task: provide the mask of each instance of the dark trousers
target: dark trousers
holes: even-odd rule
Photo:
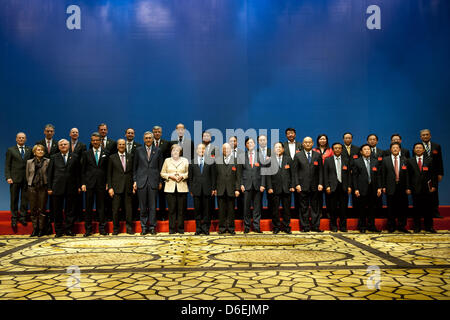
[[[147,185],[146,186],[138,190],[138,195],[140,211],[140,219],[141,227],[143,232],[149,230],[147,229],[154,230],[156,227],[156,198],[158,190],[154,189]]]
[[[73,212],[74,208],[74,204],[77,194],[66,194],[62,195],[54,195],[52,196],[54,204],[53,205],[54,210],[55,232],[58,234],[62,234],[73,231],[74,219],[75,218]],[[64,214],[62,213],[64,208]]]
[[[235,197],[230,197],[226,195],[218,196],[219,216],[219,232],[227,232],[225,231],[231,232],[235,230],[235,223],[234,219],[235,215],[234,208],[235,201]]]
[[[439,184],[437,185],[436,186],[436,191],[432,193],[431,194],[432,209],[433,215],[434,216],[440,215],[439,212]]]
[[[187,193],[183,192],[183,193],[176,191],[173,193],[166,193],[166,199],[167,199],[169,214],[168,212],[169,226],[169,232],[174,234],[176,230],[180,233],[184,231],[184,216],[187,205]]]
[[[92,222],[94,213],[93,211],[94,203],[95,199],[97,217],[99,222],[99,231],[104,233],[106,221],[105,216],[105,188],[93,188],[86,190],[86,207],[85,226],[86,232],[92,233]]]
[[[290,211],[291,197],[291,193],[283,193],[279,194],[268,194],[269,207],[271,210],[272,217],[273,231],[279,231],[281,226],[280,220],[279,207],[281,202],[283,208],[282,211],[282,226],[285,231],[291,230],[290,225]]]
[[[235,213],[237,218],[243,218],[245,204],[244,206],[244,194],[240,192],[239,196],[236,198],[234,198],[236,202],[236,207],[237,209]],[[234,209],[234,205],[233,203],[233,207]]]
[[[76,219],[76,220],[80,222],[84,220],[83,209],[83,193],[77,195],[74,206],[74,215]]]
[[[47,191],[47,187],[38,187],[40,188],[32,187],[28,187],[28,196],[30,207],[31,215],[31,219],[33,227],[33,230],[39,230],[44,231],[45,221],[46,217],[45,213],[47,200],[48,196]]]
[[[388,230],[393,231],[399,228],[405,228],[406,226],[407,219],[408,201],[408,197],[405,189],[401,188],[396,188],[395,194],[391,195],[387,195],[388,220],[387,225]],[[396,226],[396,217],[399,223]]]
[[[127,232],[132,232],[132,220],[133,216],[132,205],[132,193],[123,192],[125,193],[115,193],[112,199],[113,228],[114,232],[119,232],[120,226],[119,212],[119,208],[122,208],[122,211],[125,211]]]
[[[302,230],[307,231],[314,230],[318,230],[320,227],[320,218],[319,207],[322,200],[318,191],[302,191],[299,193],[300,215],[300,223]],[[308,210],[310,205],[311,209],[311,227],[310,227]]]
[[[361,195],[358,200],[359,211],[358,228],[360,231],[370,229],[375,229],[375,213],[377,209],[379,198],[377,195],[377,188],[371,183],[369,187],[368,191],[366,195]]]
[[[329,201],[330,228],[333,229],[337,228],[337,218],[339,218],[339,229],[342,230],[347,228],[347,219],[348,199],[349,195],[342,187],[342,183],[338,183],[336,190],[328,195]]]
[[[196,224],[196,232],[201,232],[205,233],[209,232],[211,220],[210,212],[211,200],[212,197],[209,195],[204,195],[200,196],[193,196],[194,203],[194,207]]]
[[[19,195],[20,197],[20,219],[26,220],[27,211],[28,206],[27,191],[26,193],[27,186],[25,182],[21,183],[14,183],[10,184],[10,204],[12,217],[12,221],[17,221],[18,217],[19,205]]]
[[[159,210],[158,215],[158,220],[162,220],[163,221],[167,219],[166,215],[166,211],[167,205],[166,196],[164,190],[164,182],[161,190],[158,191],[158,196],[157,194],[158,200],[158,206]]]
[[[422,216],[424,220],[424,226],[425,230],[431,229],[433,226],[433,212],[432,193],[427,192],[413,195],[414,215],[414,229],[421,229],[421,220]]]
[[[246,229],[250,229],[252,216],[253,218],[253,226],[254,230],[260,230],[261,206],[261,199],[262,193],[258,190],[252,189],[250,190],[245,190],[244,195],[244,226]],[[251,206],[253,202],[253,210],[251,213]]]

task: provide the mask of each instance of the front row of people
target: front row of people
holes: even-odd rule
[[[325,191],[329,198],[331,231],[347,231],[347,206],[350,194],[359,209],[358,229],[363,233],[367,231],[378,231],[375,226],[375,214],[378,200],[383,193],[387,195],[389,233],[395,230],[406,232],[406,214],[408,207],[408,195],[412,195],[415,210],[414,219],[414,232],[421,231],[420,218],[424,216],[425,231],[434,232],[430,203],[432,193],[436,191],[437,180],[432,161],[424,155],[425,150],[422,143],[414,144],[414,157],[407,159],[400,155],[400,144],[391,143],[389,156],[372,158],[370,145],[363,145],[360,149],[360,156],[344,157],[342,144],[336,142],[332,147],[333,155],[322,161],[321,155],[312,149],[313,141],[307,136],[303,141],[303,149],[296,152],[294,158],[284,155],[283,143],[275,143],[272,156],[262,156],[255,148],[255,142],[250,137],[246,142],[247,152],[239,159],[233,156],[231,146],[226,142],[222,147],[222,154],[214,156],[205,154],[205,144],[199,144],[191,164],[182,155],[182,147],[175,143],[171,149],[171,156],[163,161],[160,149],[153,144],[153,134],[147,131],[144,135],[144,145],[137,148],[134,156],[126,151],[126,142],[122,139],[117,141],[117,153],[110,155],[101,146],[99,133],[92,134],[91,139],[92,148],[82,154],[82,160],[76,153],[69,153],[69,142],[63,139],[58,142],[59,153],[52,155],[50,160],[44,157],[45,147],[37,144],[32,150],[34,157],[26,162],[26,176],[33,228],[32,237],[45,235],[45,213],[47,194],[52,195],[56,237],[73,234],[74,215],[73,210],[77,195],[81,192],[86,192],[86,237],[92,235],[92,222],[94,199],[99,220],[99,233],[105,235],[104,195],[106,191],[112,199],[114,235],[119,234],[119,208],[126,212],[126,231],[132,235],[132,194],[138,193],[142,234],[156,234],[156,198],[163,185],[167,198],[169,210],[169,233],[184,233],[184,215],[189,191],[193,197],[196,223],[196,235],[209,233],[214,197],[218,198],[219,214],[219,234],[235,234],[234,215],[235,200],[242,192],[244,196],[244,234],[252,230],[261,234],[260,226],[262,194],[267,191],[274,233],[284,232],[291,233],[290,222],[290,207],[292,194],[298,198],[298,211],[301,230],[321,232],[319,208],[322,202],[321,192]],[[280,203],[282,207],[282,222],[279,216]]]

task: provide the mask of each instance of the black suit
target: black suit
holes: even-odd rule
[[[444,175],[443,161],[441,147],[439,144],[433,142],[429,142],[431,143],[431,148],[429,153],[426,151],[424,155],[431,158],[433,162],[434,172],[435,170],[436,175]],[[431,197],[432,205],[434,213],[435,216],[439,216],[439,182],[435,187],[437,188],[436,192],[432,193]]]
[[[245,154],[244,159],[245,163],[241,165],[241,186],[243,185],[245,189],[244,194],[244,224],[245,230],[249,230],[251,225],[251,220],[253,215],[253,227],[255,231],[260,230],[261,207],[262,201],[262,194],[260,190],[260,186],[265,186],[265,176],[261,176],[261,169],[262,165],[257,151],[253,149],[253,166],[250,164],[248,151]],[[250,211],[252,202],[253,204],[253,212]]]
[[[61,235],[65,232],[72,232],[73,225],[75,216],[73,215],[74,205],[78,191],[81,186],[80,173],[80,162],[78,156],[75,154],[66,154],[67,159],[66,164],[61,153],[58,153],[51,156],[47,174],[48,174],[48,189],[52,191],[53,204],[55,223],[55,230],[57,234]],[[64,227],[63,211],[64,201],[65,203],[65,225]]]
[[[81,158],[82,160],[82,156],[85,151],[87,151],[87,149],[86,144],[85,144],[78,140],[73,151],[72,150],[72,141],[70,138],[69,145],[69,153],[76,153],[80,160]]]
[[[167,203],[165,194],[164,190],[165,186],[165,181],[164,183],[163,181],[161,190],[158,190],[158,197],[159,219],[162,220],[166,220],[166,213]],[[171,150],[172,142],[167,140],[161,139],[160,138],[158,145],[159,149],[161,150],[162,156],[163,163],[165,159],[171,157]],[[155,139],[153,145],[156,146],[156,141]]]
[[[240,192],[241,176],[241,166],[237,164],[237,159],[231,156],[228,164],[226,164],[222,154],[220,156],[215,166],[216,172],[216,186],[219,210],[219,232],[234,232],[235,228],[234,214],[235,194],[235,190]]]
[[[416,155],[407,160],[408,175],[408,184],[407,189],[411,190],[415,214],[414,215],[414,229],[420,230],[421,227],[420,222],[420,218],[423,217],[425,229],[428,230],[433,227],[433,218],[432,211],[433,207],[432,198],[432,194],[429,189],[429,183],[431,187],[437,187],[437,175],[433,166],[433,161],[429,157],[423,156],[422,166],[422,170],[419,170]]]
[[[318,185],[323,185],[323,161],[321,155],[317,152],[311,150],[311,161],[309,162],[304,150],[302,150],[295,155],[293,163],[293,166],[295,186],[301,185],[301,193],[296,192],[298,195],[300,208],[299,213],[302,230],[307,231],[313,230],[318,231],[320,227],[320,216],[319,207],[323,200],[319,196]],[[311,207],[311,226],[310,228],[308,210],[309,204]]]
[[[349,157],[343,156],[341,154],[340,158],[341,166],[340,170],[341,174],[340,182],[338,179],[338,174],[336,164],[336,157],[334,156],[326,158],[324,164],[324,189],[326,193],[327,188],[330,188],[330,228],[335,231],[337,228],[337,219],[339,216],[339,228],[341,231],[346,230],[347,226],[346,219],[347,219],[348,197],[348,188],[351,188],[351,169]]]
[[[93,215],[94,197],[96,204],[96,210],[99,221],[99,231],[104,234],[105,230],[105,226],[106,222],[105,215],[106,180],[108,165],[108,160],[109,156],[108,151],[102,148],[99,152],[98,157],[98,165],[95,158],[94,149],[91,149],[83,153],[82,166],[82,185],[86,185],[86,209],[85,228],[87,233],[92,233],[92,219]]]
[[[101,138],[102,142],[101,143],[101,148],[103,149],[110,155],[117,153],[117,142],[114,140],[108,137],[106,137],[106,146],[103,138]],[[93,147],[91,143],[89,145],[89,149],[91,149]]]
[[[350,170],[352,170],[354,161],[359,157],[360,157],[360,147],[356,146],[352,144],[350,146],[350,153],[348,152],[346,147],[343,143],[343,148],[342,157],[346,158],[349,164]],[[358,199],[355,195],[354,192],[354,188],[352,191],[352,199],[351,203],[353,208],[353,211],[357,213],[359,212],[359,203]]]
[[[114,193],[112,205],[114,232],[119,232],[120,225],[119,218],[119,209],[123,200],[124,205],[121,210],[125,211],[127,232],[132,233],[132,214],[133,216],[132,207],[133,183],[133,157],[131,154],[125,153],[124,157],[125,167],[125,171],[123,168],[122,161],[119,152],[110,156],[108,164],[107,179],[107,184],[109,189],[113,189]]]
[[[188,181],[189,189],[192,195],[193,195],[196,225],[196,233],[200,233],[209,234],[209,232],[211,221],[210,209],[213,197],[212,196],[212,191],[216,189],[216,180],[215,163],[208,163],[205,157],[201,169],[198,163],[198,157],[194,157],[194,163],[189,164]]]
[[[20,219],[22,222],[26,222],[26,217],[28,204],[26,188],[27,188],[26,173],[26,166],[27,160],[32,158],[31,148],[24,146],[23,151],[24,156],[22,157],[21,152],[17,145],[7,149],[6,153],[5,168],[5,174],[6,180],[11,179],[14,181],[10,186],[10,202],[12,218],[11,218],[12,222],[16,222],[18,217],[18,212],[20,211]],[[19,209],[19,194],[20,196],[20,210]]]
[[[69,143],[69,154],[74,153],[76,153],[81,162],[83,154],[87,149],[86,144],[85,144],[78,140],[76,144],[75,145],[73,152],[72,149],[72,141],[70,138]],[[83,198],[83,194],[81,193],[77,195],[77,198],[74,205],[74,214],[78,221],[82,221],[82,216]]]
[[[405,156],[397,156],[399,177],[397,182],[396,177],[395,168],[392,160],[392,156],[390,155],[384,157],[381,166],[380,171],[379,188],[386,188],[386,194],[388,210],[388,223],[387,225],[389,232],[393,232],[396,228],[396,224],[395,219],[398,218],[398,228],[403,230],[406,226],[406,222],[408,206],[408,197],[406,193],[406,188],[408,184],[407,159]]]
[[[130,141],[126,140],[126,147],[125,152],[128,153],[133,157],[136,150],[136,148],[141,146],[142,144],[139,143],[134,140],[132,141],[134,142],[128,142]]]
[[[301,142],[295,142],[295,154],[293,154],[291,154],[289,146],[289,141],[285,141],[283,144],[284,150],[284,154],[290,157],[293,161],[296,153],[297,154],[298,153],[303,150],[303,147]]]
[[[352,172],[352,177],[354,189],[359,191],[360,193],[359,201],[360,207],[358,226],[358,230],[365,232],[365,230],[375,230],[375,214],[377,207],[377,202],[380,197],[377,196],[378,179],[379,177],[378,171],[379,163],[377,159],[369,156],[370,162],[370,184],[369,181],[369,175],[368,175],[364,157],[360,157],[354,161]]]
[[[53,155],[59,153],[58,142],[57,140],[53,138],[51,144],[50,148],[50,152],[48,152],[48,147],[45,138],[44,139],[37,142],[35,143],[44,146],[44,152],[45,150],[44,157],[49,158]]]
[[[405,157],[403,158],[408,159],[410,158],[410,154],[409,150],[405,148],[401,148],[401,152],[400,153],[401,157]],[[390,156],[391,154],[391,150],[389,149],[387,150],[385,150],[383,154],[383,157]]]
[[[270,158],[271,168],[273,171],[271,175],[267,175],[267,191],[271,189],[273,190],[273,194],[268,194],[269,206],[272,216],[273,231],[279,231],[280,229],[279,207],[281,201],[283,208],[282,214],[283,222],[283,229],[286,231],[290,231],[290,215],[291,193],[290,189],[295,187],[293,182],[292,173],[292,160],[289,156],[282,154],[281,167],[279,165],[278,157],[274,154]]]

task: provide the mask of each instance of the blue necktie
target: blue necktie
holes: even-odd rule
[[[366,159],[365,158],[367,172],[368,174],[368,178],[369,184],[371,183],[371,179],[370,168],[370,160]]]
[[[98,148],[95,153],[96,164],[98,165]]]
[[[24,147],[22,146],[23,147],[19,147],[21,148],[21,153],[20,151],[22,159],[24,159]]]
[[[203,157],[200,161],[200,170],[202,174],[203,172]]]
[[[311,163],[311,156],[309,151],[308,154],[308,162]]]

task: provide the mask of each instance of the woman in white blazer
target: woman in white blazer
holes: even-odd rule
[[[165,181],[165,186],[164,191],[168,202],[169,232],[170,234],[174,234],[176,228],[179,234],[184,234],[184,215],[187,205],[188,183],[187,185],[189,163],[188,159],[182,157],[182,149],[179,145],[175,144],[171,146],[171,157],[165,160],[161,172],[161,176]]]

